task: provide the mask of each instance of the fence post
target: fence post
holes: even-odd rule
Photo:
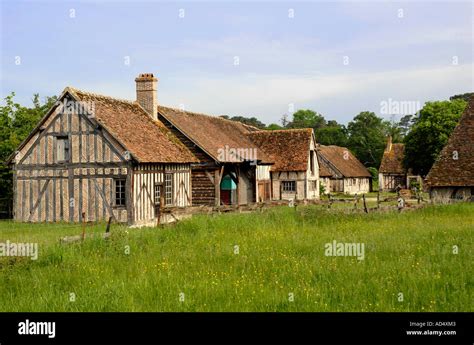
[[[82,227],[82,239],[84,242],[85,236],[85,212],[82,212],[82,225],[81,223]]]
[[[380,207],[380,192],[378,189],[377,194],[377,209],[381,208]]]
[[[109,218],[106,229],[106,233],[109,233],[110,231],[110,227],[112,219],[112,217],[109,217]]]
[[[363,194],[363,200],[364,212],[367,213],[368,213],[368,209],[367,208],[365,194]]]

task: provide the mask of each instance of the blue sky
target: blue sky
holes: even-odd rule
[[[282,115],[293,109],[309,108],[320,112],[327,118],[346,123],[361,111],[370,110],[380,114],[381,102],[389,100],[424,102],[430,100],[441,100],[455,94],[473,91],[473,3],[469,1],[416,1],[412,2],[372,1],[303,1],[293,2],[271,1],[112,1],[25,1],[1,0],[1,98],[14,91],[20,103],[29,104],[34,92],[42,96],[60,94],[66,85],[129,100],[135,98],[135,78],[139,73],[152,72],[159,78],[158,99],[160,104],[217,115],[255,116],[266,123],[278,123]]]

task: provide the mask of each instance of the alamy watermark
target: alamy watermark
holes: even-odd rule
[[[384,100],[380,102],[380,113],[384,115],[399,115],[416,114],[421,108],[421,101],[409,100],[404,100],[402,101],[398,100],[394,100],[390,97],[388,100]]]
[[[59,107],[59,111],[64,114],[74,114],[83,115],[87,116],[91,118],[95,117],[95,102],[91,101],[77,101],[64,99],[64,101],[57,101],[56,103]]]
[[[365,256],[365,243],[350,243],[338,242],[334,239],[332,242],[326,243],[324,247],[325,249],[325,256],[355,256],[359,261],[364,260]]]
[[[222,148],[218,148],[218,160],[223,161],[231,162],[246,161],[250,161],[252,166],[257,164],[257,148],[232,148],[226,145]]]
[[[11,242],[8,240],[5,242],[0,242],[0,256],[9,257],[29,257],[33,260],[38,260],[38,243],[17,243]]]
[[[18,335],[47,335],[49,339],[55,338],[56,322],[41,322],[31,321],[27,318],[25,321],[18,324]]]

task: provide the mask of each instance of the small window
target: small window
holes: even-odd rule
[[[296,192],[296,181],[283,181],[282,183],[283,191],[286,192]]]
[[[115,206],[126,206],[126,180],[124,179],[119,179],[115,180]]]
[[[310,150],[310,169],[311,175],[314,175],[314,151],[312,150]]]
[[[155,184],[154,189],[154,201],[155,205],[160,205],[160,201],[161,193],[162,184]]]
[[[68,137],[57,137],[56,144],[56,152],[57,162],[68,162],[69,160],[69,154],[70,150],[69,145],[69,141]]]
[[[168,205],[172,205],[173,203],[173,174],[169,173],[168,173],[166,174],[165,175],[165,186],[164,184],[165,190],[164,189],[165,194],[165,204]]]

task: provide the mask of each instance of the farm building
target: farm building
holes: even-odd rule
[[[371,191],[371,174],[357,158],[346,148],[332,145],[330,146],[319,145],[317,151],[319,164],[323,170],[322,175],[327,175],[321,180],[326,192],[338,192],[350,194],[361,193],[365,193]],[[327,176],[329,170],[330,176]]]
[[[331,178],[333,175],[327,166],[323,164],[319,164],[319,176],[321,188],[320,194],[329,194],[330,192],[330,182]]]
[[[158,119],[198,158],[198,163],[192,166],[192,205],[209,205],[213,206],[226,205],[243,205],[270,198],[266,185],[262,188],[258,187],[259,176],[269,168],[265,166],[273,163],[266,155],[249,137],[249,133],[258,129],[237,122],[218,117],[161,106],[158,106]],[[260,183],[269,183],[261,178]]]
[[[270,181],[269,186],[271,186],[271,196],[273,200],[302,200],[319,199],[319,169],[315,149],[316,145],[313,130],[311,129],[294,129],[292,130],[256,131],[250,132],[249,136],[256,145],[267,154],[274,163],[265,171],[260,170],[261,174],[258,181]]]
[[[87,221],[105,220],[111,217],[117,221],[132,224],[141,224],[155,222],[163,207],[185,207],[191,204],[191,164],[197,162],[196,158],[156,117],[156,113],[149,105],[146,91],[150,83],[148,74],[137,78],[137,102],[125,101],[85,92],[71,88],[66,88],[55,105],[43,118],[37,126],[9,160],[14,176],[14,218],[19,221],[46,222],[64,221],[77,222],[81,220],[83,212]]]
[[[446,203],[453,199],[474,201],[474,96],[471,96],[470,100],[457,126],[456,126],[449,139],[427,176],[426,181],[429,191],[431,199],[436,202]]]
[[[406,170],[403,165],[404,153],[404,144],[400,143],[392,143],[392,139],[390,135],[387,140],[387,144],[382,158],[379,170],[379,191],[396,191],[398,187],[403,189],[412,187],[412,183],[416,182],[421,187],[422,185],[422,180],[421,176],[412,174],[411,169]]]
[[[406,171],[402,164],[404,156],[404,144],[400,143],[392,143],[392,139],[390,135],[388,138],[386,147],[384,151],[379,170],[379,191],[395,191],[397,187],[406,188],[406,178],[407,176]]]

